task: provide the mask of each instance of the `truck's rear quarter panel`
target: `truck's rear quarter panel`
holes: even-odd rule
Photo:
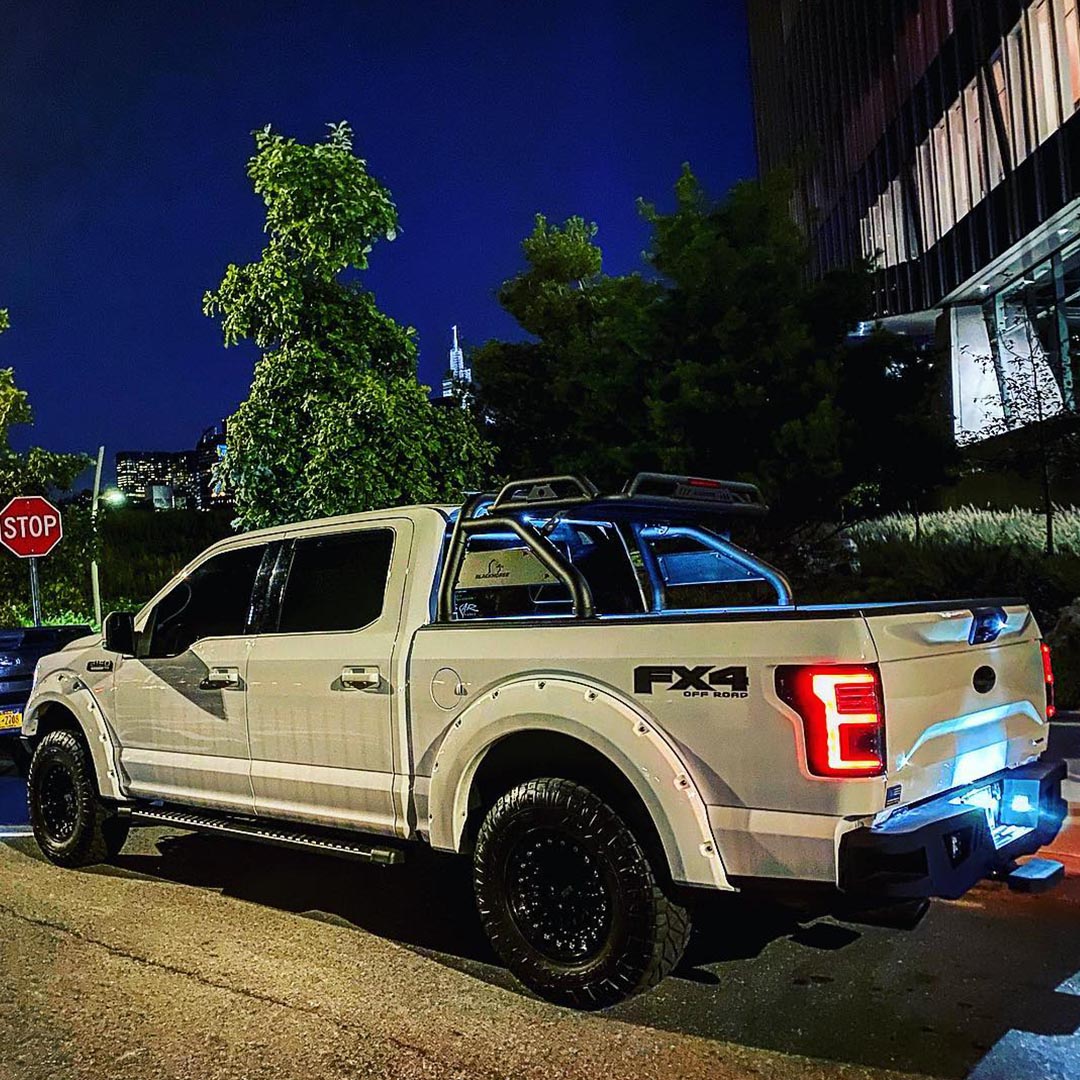
[[[806,770],[800,721],[776,696],[774,671],[777,663],[872,662],[876,655],[864,619],[851,614],[702,620],[638,619],[579,623],[477,624],[427,628],[416,635],[411,660],[411,722],[421,831],[426,793],[444,734],[471,702],[505,682],[533,673],[570,675],[620,696],[661,732],[676,750],[707,809],[728,875],[757,874],[831,879],[838,819],[870,816],[884,808],[884,778],[831,782],[812,778]],[[679,690],[680,668],[694,670],[710,689]],[[728,669],[723,682],[711,687],[706,673]],[[643,692],[644,679],[634,680],[638,669],[650,669],[649,692]],[[460,678],[463,696],[446,693],[454,678]],[[745,668],[746,691],[732,690],[731,681],[738,685]]]
[[[530,676],[565,675],[619,696],[663,735],[680,757],[704,805],[728,876],[835,881],[837,849],[845,832],[868,823],[888,807],[901,807],[1034,757],[1045,747],[1044,691],[1036,625],[1025,608],[1009,608],[1009,622],[994,644],[968,645],[971,611],[861,614],[858,610],[752,613],[729,616],[456,624],[429,627],[416,634],[411,661],[411,728],[420,829],[424,830],[426,794],[444,735],[469,705],[501,684]],[[823,779],[808,772],[801,719],[776,695],[775,670],[779,664],[873,663],[880,661],[885,702],[888,775],[865,779]],[[981,693],[972,682],[976,670],[993,666],[996,685]]]

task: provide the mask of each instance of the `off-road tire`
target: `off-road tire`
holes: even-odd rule
[[[117,816],[112,808],[101,800],[97,791],[90,754],[80,734],[66,729],[47,734],[37,746],[31,761],[27,783],[30,820],[36,840],[43,854],[52,862],[65,868],[79,868],[103,862],[119,852],[127,837],[130,824]]]
[[[539,778],[516,786],[496,802],[484,819],[474,848],[474,887],[481,920],[498,957],[523,984],[548,1001],[581,1009],[601,1009],[653,987],[675,968],[682,956],[690,934],[690,916],[662,884],[642,844],[620,816],[604,801],[583,785],[562,778]]]

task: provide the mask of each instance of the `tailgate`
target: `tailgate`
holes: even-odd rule
[[[876,615],[867,610],[866,620],[878,652],[885,706],[889,806],[910,804],[1032,759],[1046,749],[1045,689],[1038,626],[1025,605],[1011,604],[996,608],[980,605]],[[978,642],[980,633],[990,639]]]

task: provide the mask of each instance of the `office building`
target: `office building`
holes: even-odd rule
[[[792,211],[811,237],[815,274],[870,258],[876,267],[876,317],[892,329],[946,342],[951,354],[954,432],[965,443],[1051,415],[1077,412],[1080,346],[1080,17],[1074,0],[748,0],[759,168],[791,167],[797,179]]]
[[[193,450],[175,452],[139,450],[119,451],[116,456],[117,487],[131,502],[152,504],[155,509],[207,509],[218,506],[231,506],[231,497],[215,468],[226,454],[225,426],[223,422],[205,430]]]

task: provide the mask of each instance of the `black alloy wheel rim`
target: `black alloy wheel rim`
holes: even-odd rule
[[[59,844],[69,840],[74,833],[78,823],[78,802],[75,781],[69,769],[60,764],[51,764],[42,777],[39,790],[39,803],[42,821],[48,837]]]
[[[535,829],[528,832],[511,849],[506,862],[507,890],[511,915],[519,931],[531,947],[546,957],[564,965],[586,964],[602,951],[609,937],[613,910],[611,887],[606,880],[601,861],[573,836],[553,829]]]

